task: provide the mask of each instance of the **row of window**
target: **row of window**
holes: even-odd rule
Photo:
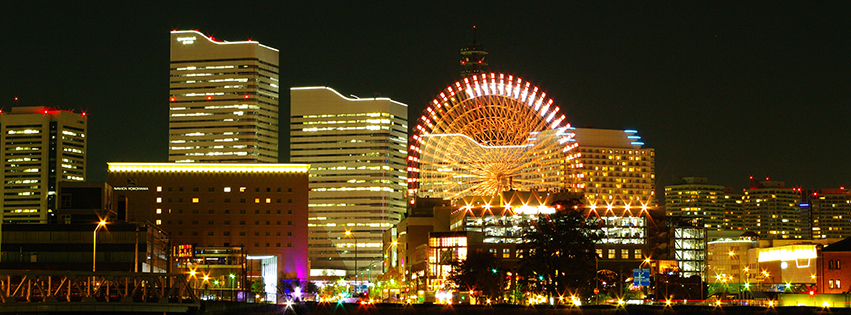
[[[223,187],[223,192],[229,192],[237,190],[230,187]],[[242,186],[238,188],[238,192],[246,192],[247,188],[248,187]],[[157,192],[163,192],[163,186],[157,186],[156,189]],[[214,192],[217,190],[213,187],[208,187],[208,192]],[[201,188],[197,187],[193,187],[192,190],[194,192],[199,192]],[[173,187],[165,187],[168,192],[173,192]],[[255,187],[255,192],[261,192],[261,187]],[[272,192],[272,188],[268,187],[265,190],[265,192]],[[178,187],[178,191],[180,192],[184,191],[184,187]],[[276,188],[276,192],[282,192],[282,187]],[[292,192],[292,187],[287,188],[287,192]]]
[[[193,214],[199,214],[201,210],[197,209],[192,209],[191,212]],[[155,211],[156,214],[162,214],[163,210],[161,208],[157,208]],[[209,214],[216,214],[215,209],[210,209],[206,212]],[[175,212],[178,214],[184,214],[183,209],[179,209]],[[231,213],[230,209],[226,209],[222,211],[225,214],[229,214]],[[247,212],[244,208],[238,211],[241,214],[246,214]],[[254,214],[261,214],[261,210],[256,209]],[[267,214],[271,214],[271,210],[269,208],[264,212]],[[279,209],[277,209],[275,214],[280,214],[283,212]],[[287,214],[292,214],[292,209],[287,210]],[[168,212],[169,214],[173,212],[169,208]]]
[[[221,222],[224,225],[231,225],[231,220],[225,220]],[[210,220],[206,223],[209,225],[216,225],[215,220]],[[190,223],[194,225],[199,225],[199,220],[194,220]],[[240,220],[238,225],[246,225],[246,220]],[[155,221],[157,225],[162,225],[162,221],[163,220],[159,219]],[[166,225],[171,225],[173,221],[171,220],[166,220]],[[184,221],[178,220],[176,225],[182,225]],[[262,221],[255,221],[253,225],[261,225],[260,222]],[[271,225],[271,221],[265,221],[265,225]],[[281,225],[282,221],[276,221],[275,225]],[[287,225],[291,226],[293,221],[287,221]]]
[[[224,231],[222,235],[223,236],[231,236],[231,231]],[[200,232],[196,231],[192,231],[191,234],[193,236],[199,236]],[[207,236],[215,236],[215,233],[213,231],[209,231],[208,233],[207,231]],[[245,231],[241,231],[237,234],[240,236],[246,236],[246,232]],[[254,235],[254,236],[258,237],[260,236],[260,232],[256,231],[255,230]],[[179,231],[178,230],[177,235],[182,236],[183,236],[184,231]],[[266,233],[265,231],[265,236],[271,236],[271,234],[268,230]],[[281,232],[277,230],[276,235],[277,236],[281,236]],[[292,232],[287,232],[287,236],[292,236]]]
[[[616,256],[617,252],[616,249],[610,248],[607,254],[607,259],[630,259],[630,249],[625,248],[621,249],[620,257]],[[632,249],[633,253],[631,259],[644,259],[642,249]],[[596,253],[599,257],[603,258],[603,249],[596,249]]]
[[[838,270],[841,269],[840,260],[829,260],[828,263],[828,269],[834,269]]]
[[[841,284],[839,279],[830,279],[828,282],[828,287],[831,289],[841,289]]]
[[[200,198],[192,198],[190,202],[195,204],[200,203]],[[163,203],[163,197],[156,197],[156,203]],[[215,198],[208,198],[206,203],[215,203]],[[253,202],[257,204],[261,203],[261,198],[255,198]],[[173,203],[175,199],[171,198],[167,198],[167,203]],[[230,203],[232,199],[228,198],[224,198],[224,203]],[[245,203],[248,201],[244,198],[239,199],[239,203]],[[265,203],[270,204],[272,199],[270,198],[265,198]],[[184,199],[179,197],[177,203],[183,203]],[[282,203],[282,199],[276,199],[276,203]],[[292,203],[292,199],[287,199],[287,203]]]

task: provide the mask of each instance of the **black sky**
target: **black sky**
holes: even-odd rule
[[[750,175],[784,181],[787,185],[820,188],[851,186],[851,22],[851,3],[839,1],[825,3],[688,1],[681,4],[654,5],[641,2],[550,3],[485,1],[364,4],[347,1],[278,1],[274,4],[240,1],[230,5],[172,3],[164,6],[150,3],[85,5],[73,2],[8,1],[1,5],[0,104],[7,111],[17,95],[21,105],[43,105],[88,112],[89,120],[88,180],[105,180],[107,161],[167,161],[169,30],[194,29],[227,41],[255,40],[279,50],[282,87],[322,85],[362,97],[385,96],[411,105],[410,117],[418,117],[425,104],[458,76],[458,50],[471,41],[473,24],[478,26],[478,41],[488,47],[492,71],[520,76],[548,93],[574,126],[638,130],[647,147],[655,148],[658,187],[670,184],[674,176],[702,176],[717,184],[744,188]],[[282,88],[281,115],[285,120],[289,111],[287,88]]]

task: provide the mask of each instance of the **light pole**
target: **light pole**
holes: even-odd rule
[[[357,276],[358,278],[358,269],[357,265],[358,261],[358,242],[357,240],[352,233],[351,230],[347,230],[346,229],[345,234],[347,237],[351,237],[355,242],[355,288],[354,292],[357,293],[357,289],[358,281]]]
[[[229,276],[231,279],[232,288],[231,293],[231,301],[235,300],[234,299],[234,290],[235,276],[232,272]]]
[[[96,270],[96,249],[97,233],[100,228],[106,224],[106,220],[101,220],[96,227],[93,232],[93,260],[92,269],[94,273]]]

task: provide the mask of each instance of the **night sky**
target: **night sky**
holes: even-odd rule
[[[550,95],[574,126],[638,130],[647,147],[656,149],[656,172],[658,189],[680,176],[708,177],[712,183],[740,188],[748,186],[748,176],[785,181],[788,187],[831,188],[851,185],[851,7],[847,1],[820,3],[688,1],[684,4],[656,5],[634,2],[576,4],[486,1],[476,2],[398,1],[387,4],[360,4],[348,1],[278,1],[272,5],[236,0],[232,6],[204,4],[112,4],[85,6],[72,2],[8,1],[1,5],[0,104],[7,112],[18,96],[20,105],[42,105],[89,113],[88,180],[106,180],[106,161],[167,161],[169,31],[193,29],[226,41],[254,40],[280,50],[281,118],[287,122],[289,109],[288,86],[328,86],[344,94],[362,97],[385,96],[410,105],[410,117],[418,117],[426,104],[459,76],[459,49],[472,41],[472,25],[478,26],[477,40],[489,49],[490,71],[514,75],[532,83]],[[282,157],[287,158],[285,138],[281,140]]]

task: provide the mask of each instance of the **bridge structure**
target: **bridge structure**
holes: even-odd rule
[[[123,312],[146,313],[197,313],[201,303],[189,285],[185,274],[161,273],[105,272],[59,271],[0,270],[0,313],[26,313],[101,312],[118,313]]]

